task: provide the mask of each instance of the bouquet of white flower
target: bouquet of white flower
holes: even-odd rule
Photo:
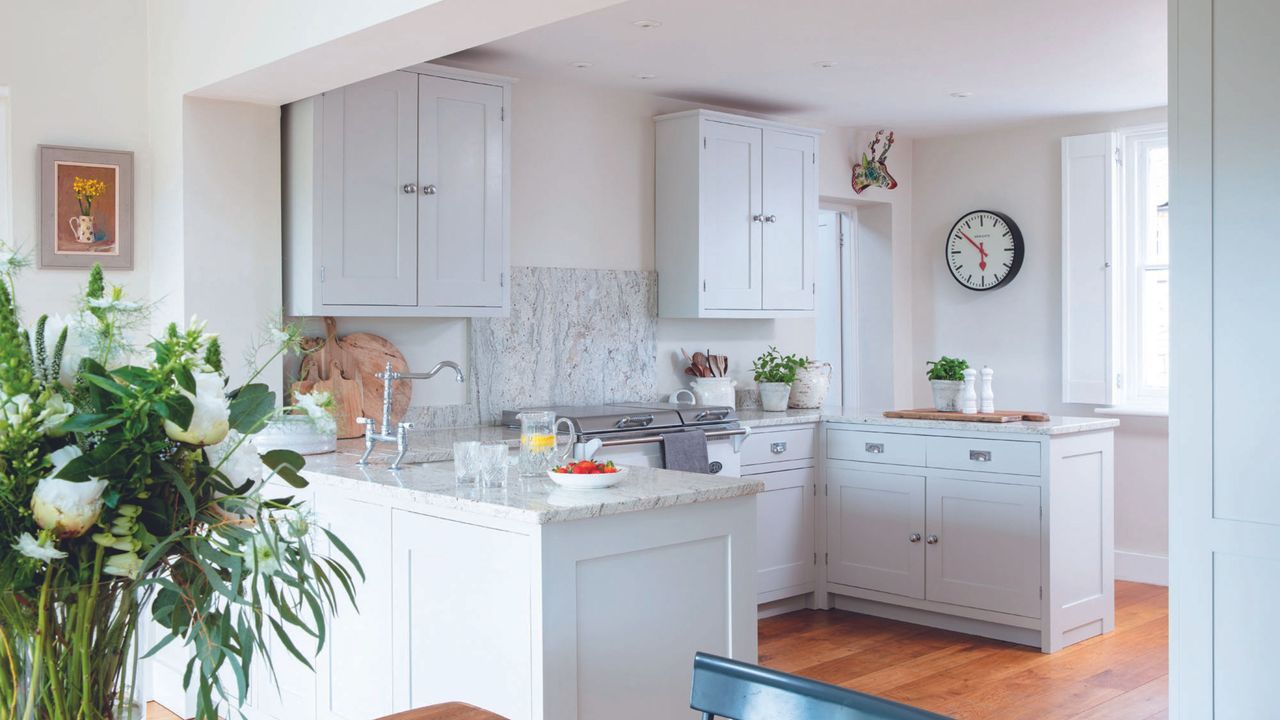
[[[351,598],[359,564],[339,538],[309,525],[304,505],[292,499],[263,496],[264,468],[294,487],[303,487],[301,455],[285,448],[258,454],[252,438],[276,412],[274,393],[254,380],[228,391],[218,340],[197,323],[183,330],[174,324],[148,345],[149,361],[130,365],[126,331],[140,327],[148,309],[104,285],[101,268],[93,268],[79,313],[69,318],[41,318],[30,331],[20,325],[12,292],[12,263],[0,271],[0,718],[98,720],[123,717],[138,659],[132,648],[143,607],[168,633],[155,649],[179,639],[193,650],[184,682],[195,689],[200,720],[215,720],[223,703],[244,703],[254,661],[271,664],[267,636],[276,633],[282,646],[306,664],[309,659],[285,628],[295,626],[322,645],[327,617],[335,609],[339,589]],[[316,555],[311,544],[314,532],[323,532],[341,559]],[[275,356],[298,346],[297,330],[284,329]],[[222,677],[234,678],[234,688],[222,687]]]

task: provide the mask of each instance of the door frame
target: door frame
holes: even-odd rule
[[[836,203],[820,202],[819,214],[829,212],[836,213],[839,219],[840,255],[840,268],[841,356],[838,369],[841,379],[841,393],[840,404],[844,407],[860,407],[859,348],[858,306],[856,288],[857,276],[855,264],[857,236],[856,207]],[[821,233],[815,228],[816,244],[821,238]],[[815,302],[815,314],[819,312],[819,307]]]

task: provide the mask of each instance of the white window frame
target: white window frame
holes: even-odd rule
[[[1147,262],[1145,255],[1148,216],[1142,210],[1146,205],[1146,184],[1140,181],[1146,155],[1151,149],[1168,146],[1168,128],[1165,123],[1123,129],[1116,132],[1120,185],[1119,221],[1113,256],[1116,262],[1114,296],[1116,300],[1114,326],[1119,331],[1114,338],[1117,375],[1115,407],[1167,412],[1168,390],[1146,384],[1143,377],[1142,286],[1143,274],[1147,268],[1161,266]]]

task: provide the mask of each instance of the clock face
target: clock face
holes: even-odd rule
[[[1004,285],[1013,279],[1021,267],[1024,251],[1022,234],[1014,221],[1004,214],[995,211],[977,210],[962,216],[950,230],[945,247],[947,264],[954,278],[962,285],[972,290],[985,291]]]

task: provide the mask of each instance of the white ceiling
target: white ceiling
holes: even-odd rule
[[[446,63],[519,77],[536,77],[624,88],[711,105],[853,127],[887,127],[915,136],[946,134],[1041,117],[1153,107],[1167,104],[1166,0],[633,0],[525,32],[448,57]],[[656,19],[662,26],[645,30],[632,23]],[[835,61],[832,69],[814,67],[822,61]],[[970,92],[972,97],[955,99],[953,92]],[[593,63],[588,69],[572,67],[575,62]]]

